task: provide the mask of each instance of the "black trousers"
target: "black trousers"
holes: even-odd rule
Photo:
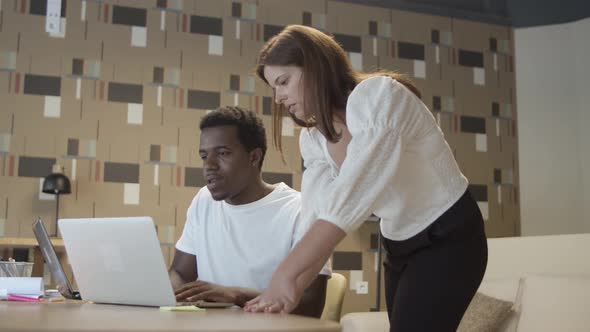
[[[482,216],[476,202],[467,191],[454,205],[425,230],[406,240],[394,241],[384,238],[383,245],[387,255],[384,263],[385,285],[385,294],[391,332],[422,331],[450,332],[456,330],[471,300],[479,287],[487,265],[487,245]]]

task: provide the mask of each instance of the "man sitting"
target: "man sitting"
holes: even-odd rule
[[[191,302],[201,300],[234,303],[241,306],[261,293],[267,286],[274,271],[296,243],[305,233],[307,226],[300,219],[301,200],[299,193],[283,183],[272,185],[262,181],[261,170],[267,148],[265,130],[261,120],[252,112],[236,107],[223,107],[206,115],[200,122],[201,131],[199,153],[203,163],[203,173],[207,186],[200,189],[187,211],[187,217],[183,232],[177,244],[174,258],[169,271],[170,278],[178,301]],[[325,300],[327,279],[332,272],[328,263],[307,290],[295,313],[315,317],[321,316]]]

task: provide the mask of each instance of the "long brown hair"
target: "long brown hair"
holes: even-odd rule
[[[354,70],[343,48],[330,36],[316,29],[300,25],[289,25],[265,44],[259,54],[256,69],[257,76],[269,85],[264,76],[264,69],[265,65],[278,66],[284,66],[293,65],[302,68],[303,82],[304,110],[307,119],[303,121],[290,115],[294,122],[303,127],[317,127],[327,140],[334,143],[340,139],[341,135],[334,127],[333,122],[336,118],[345,122],[345,109],[348,97],[357,84],[367,78],[378,75],[391,77],[401,83],[420,98],[420,92],[406,76],[390,71],[382,71],[371,73],[364,73]],[[282,152],[281,136],[282,120],[285,111],[284,106],[274,103],[273,97],[273,145]]]

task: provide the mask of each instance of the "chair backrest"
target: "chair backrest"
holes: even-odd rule
[[[327,284],[327,291],[325,303],[323,311],[321,318],[323,320],[330,320],[338,322],[340,319],[341,311],[347,283],[347,279],[341,274],[337,273],[333,273]]]

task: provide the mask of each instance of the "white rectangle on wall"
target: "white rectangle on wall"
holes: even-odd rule
[[[440,48],[437,44],[437,46],[435,46],[435,58],[436,64],[440,64]]]
[[[49,36],[53,37],[54,38],[65,38],[66,30],[66,18],[61,18],[60,22],[60,27],[59,31],[55,32],[49,32]]]
[[[236,29],[235,33],[236,39],[240,39],[241,31],[241,24],[240,20],[236,20]]]
[[[131,35],[131,45],[135,47],[146,47],[147,45],[147,27],[132,26]]]
[[[81,21],[85,21],[86,19],[86,9],[87,3],[86,5],[86,0],[82,0],[81,3]]]
[[[421,60],[414,60],[413,66],[414,72],[414,77],[419,78],[426,78],[426,65],[425,61]]]
[[[375,37],[372,38],[373,50],[373,56],[377,56],[378,51],[378,47],[377,38]]]
[[[242,90],[246,91],[247,92],[254,93],[255,91],[255,78],[252,76],[247,76],[243,82],[244,82]]]
[[[351,270],[349,276],[349,286],[350,290],[356,290],[356,288],[357,282],[362,281],[363,281],[363,270]]]
[[[487,152],[487,134],[475,134],[476,144],[476,151],[481,152]]]
[[[478,201],[477,203],[482,214],[484,220],[489,220],[489,206],[488,202],[484,202]]]
[[[294,136],[294,125],[293,120],[289,117],[283,117],[282,126],[282,136]]]
[[[349,58],[354,69],[358,70],[362,70],[363,69],[363,65],[362,54],[360,53],[353,52],[349,52]]]
[[[493,56],[493,67],[494,71],[498,71],[497,57],[497,53],[494,53]]]
[[[165,31],[166,17],[166,13],[165,11],[161,11],[160,23],[160,27],[161,31]]]
[[[157,106],[160,107],[162,106],[162,86],[158,86],[157,89]]]
[[[454,97],[450,96],[443,96],[442,99],[442,109],[443,111],[452,112],[454,111]]]
[[[61,97],[57,96],[45,96],[44,105],[44,114],[43,112],[44,117],[53,118],[60,118],[61,110]]]
[[[75,95],[76,93],[76,99],[80,99],[81,97],[81,80],[82,79],[78,78],[76,80],[76,90]]]
[[[485,72],[484,68],[474,67],[473,70],[473,80],[475,85],[485,85]]]
[[[175,226],[169,225],[162,225],[158,227],[158,231],[159,239],[163,244],[173,244],[175,240],[174,241],[175,231]]]
[[[208,50],[208,54],[211,55],[219,55],[219,56],[223,55],[223,37],[221,36],[210,35],[209,37]]]
[[[8,133],[4,133],[0,134],[0,152],[10,152],[10,151],[11,143],[10,145],[11,137],[12,135]]]
[[[128,106],[128,113],[127,120],[128,124],[141,125],[143,121],[143,104],[129,103]]]
[[[55,195],[51,194],[47,194],[42,191],[43,187],[44,178],[39,178],[39,194],[38,196],[39,200],[49,201],[51,200],[55,200]]]
[[[75,181],[77,177],[77,159],[73,158],[75,159],[72,159],[71,168],[71,176],[73,181]]]
[[[132,183],[124,183],[124,205],[139,205],[140,197],[140,184]]]
[[[326,26],[326,14],[320,14],[312,13],[312,26],[318,29],[325,30]]]
[[[87,143],[87,157],[92,157],[92,158],[96,157],[96,140],[89,140]]]
[[[61,4],[62,6],[61,0],[46,0],[46,12],[45,31],[51,34],[54,33],[59,33],[60,29],[61,19]]]
[[[154,167],[154,184],[155,186],[159,186],[159,166],[157,163]]]

